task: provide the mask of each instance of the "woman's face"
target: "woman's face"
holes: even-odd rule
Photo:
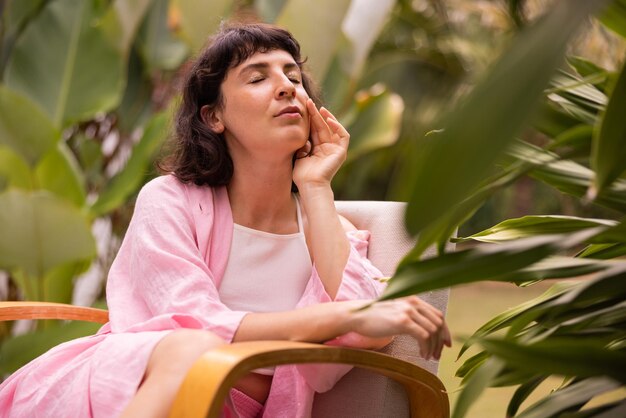
[[[306,104],[308,95],[303,86],[300,69],[290,54],[282,50],[272,50],[264,53],[256,53],[239,65],[229,70],[221,87],[223,105],[215,114],[214,119],[219,121],[217,128],[223,130],[231,154],[235,160],[238,153],[247,153],[256,156],[264,155],[274,158],[290,159],[294,152],[305,144],[309,136],[309,120]]]

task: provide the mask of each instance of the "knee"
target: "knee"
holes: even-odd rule
[[[216,335],[208,331],[201,330],[181,329],[172,332],[161,340],[154,349],[146,370],[147,375],[157,371],[161,373],[172,374],[184,374],[203,353],[226,343]]]

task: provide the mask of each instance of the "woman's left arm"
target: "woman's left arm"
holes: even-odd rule
[[[300,193],[300,198],[308,220],[308,239],[316,269],[328,295],[334,299],[341,284],[343,274],[350,252],[350,245],[334,204],[334,195],[330,185],[333,177],[345,160],[350,137],[347,131],[327,109],[322,108],[318,111],[313,101],[309,99],[307,103],[311,129],[312,152],[306,157],[296,160],[293,177]]]

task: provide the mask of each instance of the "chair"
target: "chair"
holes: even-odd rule
[[[315,397],[312,416],[316,418],[349,417],[388,417],[449,418],[449,402],[444,386],[435,375],[438,365],[437,361],[426,361],[418,357],[418,345],[409,337],[398,337],[381,352],[333,347],[317,344],[282,341],[260,341],[230,344],[207,352],[196,362],[186,377],[174,403],[170,417],[219,417],[222,404],[230,388],[237,379],[254,369],[282,364],[305,363],[343,363],[357,366],[339,381],[333,389]],[[395,202],[342,201],[336,202],[337,210],[359,229],[366,229],[372,232],[368,257],[385,275],[391,275],[400,258],[412,247],[413,241],[405,232],[403,219],[405,204]],[[0,321],[23,319],[67,319],[106,323],[109,317],[105,310],[44,302],[0,302]],[[448,298],[448,291],[435,291],[419,296],[444,312]]]

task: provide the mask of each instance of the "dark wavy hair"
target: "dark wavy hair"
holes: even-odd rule
[[[182,99],[175,120],[174,131],[169,145],[171,152],[156,164],[162,173],[173,173],[181,182],[213,186],[227,185],[232,178],[234,167],[223,135],[212,131],[202,120],[201,109],[205,104],[212,108],[218,108],[223,105],[221,85],[229,69],[235,67],[256,53],[277,50],[284,50],[292,56],[302,72],[302,83],[309,96],[319,105],[319,96],[310,76],[302,68],[304,61],[301,56],[299,44],[289,32],[273,25],[258,23],[234,24],[223,24],[219,32],[209,39],[209,43],[199,54],[185,78],[182,90]]]

